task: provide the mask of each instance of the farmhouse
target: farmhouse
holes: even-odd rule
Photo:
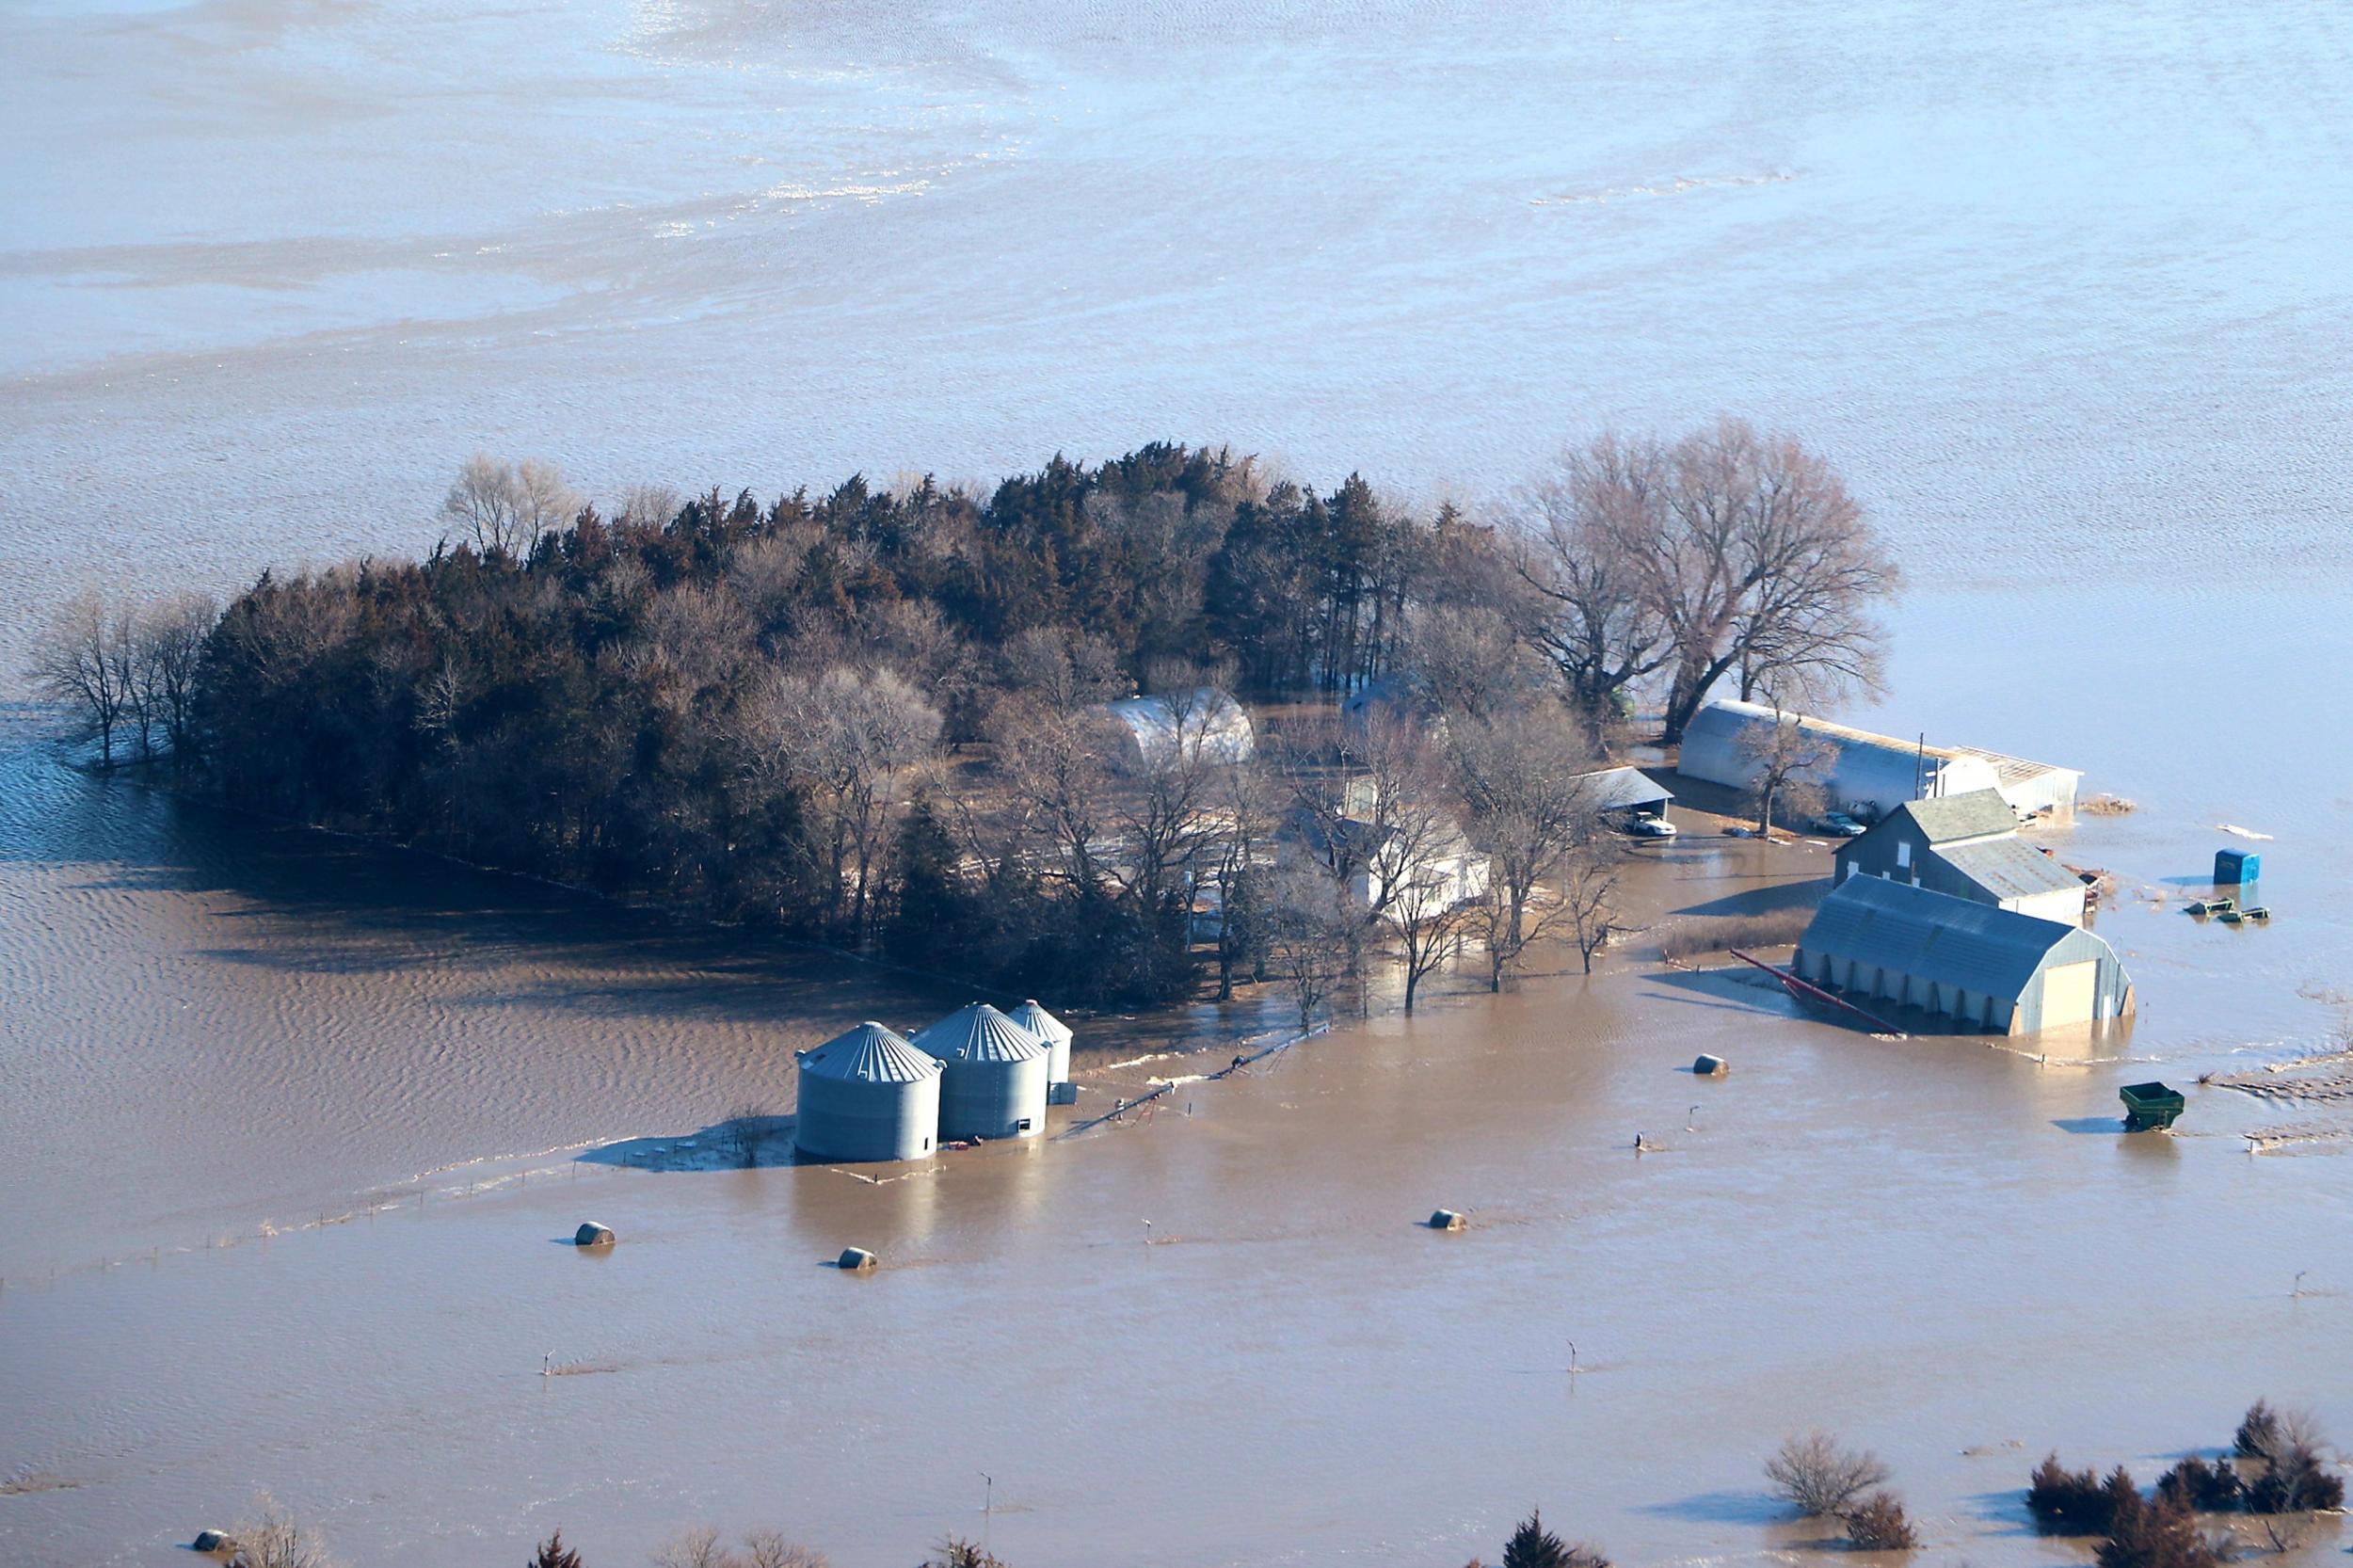
[[[1894,881],[1857,875],[1840,884],[1824,899],[1798,947],[1791,967],[1798,977],[1827,989],[1923,1010],[1964,1027],[2014,1035],[2122,1018],[2136,1009],[2132,982],[2110,946],[2089,930]]]
[[[2083,923],[2087,891],[2082,879],[2019,836],[2012,809],[1995,790],[1900,803],[1860,837],[1843,842],[1836,854],[1836,880],[1842,884],[1858,874],[1902,882],[1968,900],[2070,924]]]

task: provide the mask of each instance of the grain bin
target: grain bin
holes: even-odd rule
[[[1058,1084],[1070,1081],[1071,1046],[1076,1034],[1067,1025],[1043,1008],[1037,1000],[1030,999],[1007,1015],[1010,1019],[1046,1043],[1049,1050],[1048,1082]]]
[[[883,1025],[870,1020],[799,1056],[796,1148],[801,1158],[824,1161],[881,1161],[926,1159],[935,1151],[939,1133],[942,1065]]]
[[[975,1002],[917,1032],[911,1042],[917,1049],[938,1060],[943,1069],[940,1096],[939,1137],[950,1140],[1040,1137],[1045,1128],[1050,1052],[1046,1043],[989,1004]]]

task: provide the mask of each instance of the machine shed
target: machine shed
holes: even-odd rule
[[[1788,713],[1748,701],[1716,700],[1702,707],[1686,730],[1677,770],[1690,777],[1745,791],[1759,774],[1755,747],[1777,725],[1793,722],[1807,735],[1830,743],[1831,756],[1818,776],[1803,780],[1823,786],[1834,808],[1874,816],[1915,799],[1956,796],[1982,790],[1993,790],[2018,814],[2072,812],[2080,774],[1968,746],[1931,745],[1916,740],[1877,734],[1810,716]]]
[[[2089,930],[1903,883],[1859,875],[1838,885],[1823,901],[1800,944],[1792,965],[1798,977],[1830,990],[1915,1007],[1962,1026],[2014,1035],[2119,1019],[2135,1011],[2133,983],[2108,943]]]
[[[2080,925],[2086,908],[2086,889],[2082,879],[2017,834],[2017,822],[2008,803],[1993,789],[1901,804],[1859,837],[1841,843],[1836,854],[1836,876],[1839,883],[1860,874],[1888,879],[2046,919]]]

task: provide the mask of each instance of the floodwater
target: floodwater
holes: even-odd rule
[[[908,1563],[946,1530],[983,1533],[1015,1564],[1460,1563],[1530,1505],[1632,1563],[1758,1558],[1811,1543],[1761,1496],[1758,1462],[1787,1428],[1821,1421],[1887,1454],[1936,1557],[2008,1568],[2066,1554],[2028,1534],[2014,1493],[2042,1449],[2153,1470],[2268,1393],[2353,1428],[2353,1169],[2337,1136],[2246,1152],[2247,1132],[2345,1132],[2343,1113],[2199,1089],[2179,1137],[2118,1135],[2117,1084],[2269,1065],[2329,1048],[2353,979],[2353,801],[2344,725],[2353,392],[2353,25],[2329,8],[1587,6],[520,4],[311,7],[227,0],[0,12],[0,691],[38,615],[81,582],[229,586],[264,564],[426,546],[442,479],[473,446],[553,456],[602,496],[636,480],[769,487],[925,463],[954,478],[1164,437],[1232,440],[1321,480],[1350,465],[1412,492],[1493,495],[1577,430],[1749,411],[1822,444],[1889,531],[1912,576],[1881,724],[2076,765],[2143,809],[2074,824],[2062,853],[2116,872],[2123,897],[2099,919],[2139,981],[2140,1017],[2122,1038],[1884,1043],[1793,1016],[1769,993],[1647,962],[1340,1031],[1086,1138],[960,1157],[881,1186],[832,1170],[669,1171],[658,1145],[789,1094],[791,1050],[871,1013],[905,1024],[966,1000],[959,987],[217,813],[61,770],[28,711],[0,714],[0,1560],[155,1565],[266,1486],[365,1563],[496,1562],[560,1522],[606,1568],[685,1523],[782,1526],[854,1568]],[[1711,908],[1822,872],[1828,852],[1689,841],[1641,875],[1646,908]],[[2176,907],[2218,846],[2262,850],[2268,930],[2201,925]],[[1086,1022],[1098,1063],[1278,1023],[1208,1014]],[[552,1244],[589,1216],[623,1237],[608,1256]],[[884,1254],[872,1278],[819,1267],[847,1243]],[[1438,1205],[1473,1210],[1460,1237],[1413,1227]],[[1721,1082],[1677,1072],[1703,1048],[1736,1064]]]

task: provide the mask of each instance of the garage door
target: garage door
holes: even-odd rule
[[[2043,983],[2043,1002],[2041,1025],[2044,1030],[2092,1022],[2098,966],[2095,959],[2053,968],[2045,972]]]

